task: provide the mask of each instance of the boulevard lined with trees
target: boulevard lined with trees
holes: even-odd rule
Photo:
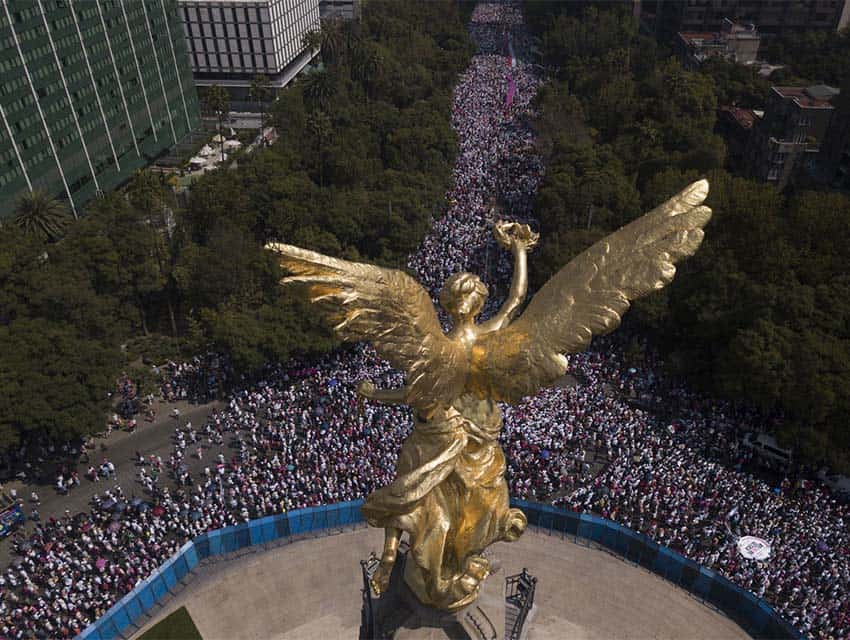
[[[843,240],[850,215],[850,199],[845,193],[805,190],[779,192],[769,185],[735,176],[725,171],[725,143],[714,131],[718,100],[754,95],[770,85],[719,63],[697,73],[684,70],[676,59],[660,54],[656,41],[640,35],[630,14],[616,10],[581,9],[579,4],[528,2],[529,19],[541,41],[543,62],[555,75],[539,94],[540,117],[537,126],[547,169],[534,210],[541,223],[541,254],[531,263],[537,284],[545,281],[553,271],[591,243],[663,201],[691,181],[706,175],[712,187],[707,203],[715,211],[700,252],[680,267],[682,274],[671,286],[639,302],[625,320],[635,336],[648,336],[664,355],[671,374],[686,377],[708,392],[755,404],[767,414],[784,414],[780,435],[813,461],[827,461],[834,467],[848,469],[850,397],[850,280],[847,275],[850,246]],[[796,58],[791,71],[815,81],[839,82],[840,65],[828,62],[821,66],[810,57]],[[848,35],[819,36],[813,51],[846,49]],[[809,37],[783,44],[791,52],[811,43]],[[642,340],[635,339],[631,355],[642,358]]]
[[[442,209],[457,144],[449,123],[452,81],[471,56],[472,45],[464,25],[470,6],[451,2],[390,4],[375,0],[359,22],[328,21],[304,43],[321,51],[321,63],[284,91],[265,116],[280,134],[280,143],[239,161],[239,170],[212,172],[195,184],[184,208],[154,176],[142,175],[125,192],[96,201],[78,223],[40,195],[21,205],[18,217],[0,230],[0,344],[6,365],[0,372],[0,449],[42,434],[62,440],[99,430],[112,379],[141,354],[155,360],[214,349],[229,355],[239,371],[249,372],[296,352],[321,353],[337,343],[299,303],[275,285],[280,276],[275,260],[260,249],[272,238],[341,256],[400,267]],[[549,78],[537,98],[536,130],[546,172],[534,209],[543,233],[532,276],[538,285],[571,256],[703,174],[713,184],[709,202],[715,212],[704,247],[672,287],[638,304],[626,320],[635,337],[630,353],[641,359],[646,335],[663,353],[671,374],[685,376],[707,391],[754,403],[767,413],[783,414],[786,440],[816,459],[843,467],[850,445],[843,423],[850,408],[846,243],[840,242],[850,209],[846,195],[812,191],[782,192],[726,172],[725,141],[714,133],[718,105],[733,102],[749,104],[763,98],[771,83],[729,63],[711,63],[699,72],[688,72],[653,40],[639,35],[632,17],[612,6],[586,9],[583,4],[534,2],[526,7]],[[848,36],[803,35],[773,41],[766,50],[770,60],[794,59],[782,78],[841,83]],[[267,88],[260,80],[252,90],[253,100],[266,97]],[[823,65],[810,55],[806,51],[823,51]]]

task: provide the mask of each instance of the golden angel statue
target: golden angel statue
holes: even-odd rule
[[[538,291],[520,317],[515,320],[527,291],[526,253],[539,239],[526,225],[500,222],[495,225],[496,241],[513,253],[514,273],[509,295],[499,312],[485,322],[475,323],[488,295],[487,288],[475,274],[458,272],[447,279],[438,299],[454,324],[451,332],[444,334],[429,294],[410,276],[400,271],[338,259],[288,245],[273,243],[266,246],[279,254],[282,267],[290,274],[281,283],[301,286],[343,340],[371,342],[379,355],[407,374],[404,387],[378,391],[370,381],[359,384],[358,393],[372,400],[411,405],[416,422],[400,453],[395,481],[369,495],[361,510],[370,525],[385,529],[385,546],[371,585],[379,593],[387,588],[402,531],[409,535],[410,548],[403,579],[423,604],[453,611],[474,601],[491,566],[482,553],[493,542],[516,540],[528,524],[522,511],[510,507],[503,454],[498,441],[503,418],[497,401],[513,403],[556,381],[567,372],[566,354],[584,351],[592,337],[615,330],[631,301],[667,285],[675,275],[675,262],[696,252],[712,210],[702,204],[708,193],[708,182],[702,179],[650,212],[603,239],[569,262]]]

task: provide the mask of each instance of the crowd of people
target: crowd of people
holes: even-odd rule
[[[229,361],[219,354],[211,352],[203,355],[194,357],[191,361],[176,363],[169,361],[159,367],[155,367],[155,372],[162,376],[164,381],[161,387],[162,398],[167,402],[173,402],[184,400],[196,403],[203,403],[216,398],[229,383],[233,375]]]
[[[784,480],[774,487],[750,473],[751,461],[739,443],[741,434],[765,424],[756,414],[663,385],[650,366],[640,370],[624,367],[611,340],[596,341],[592,351],[569,357],[573,383],[550,388],[504,411],[503,443],[512,495],[598,513],[639,531],[726,576],[769,602],[799,629],[816,638],[845,638],[850,626],[850,512],[821,486]],[[214,410],[203,424],[192,425],[176,412],[172,453],[166,458],[137,454],[138,482],[131,490],[115,485],[95,501],[92,511],[39,522],[33,536],[16,540],[19,557],[0,577],[0,637],[72,637],[103,613],[185,541],[205,531],[288,510],[360,498],[391,481],[399,449],[413,425],[409,408],[362,401],[354,389],[365,378],[382,388],[400,386],[403,378],[365,344],[333,352],[320,361],[270,366],[262,380],[234,389],[223,408]],[[409,264],[435,295],[446,276],[463,269],[481,273],[499,299],[509,277],[510,263],[491,240],[494,217],[531,222],[531,205],[542,171],[528,123],[538,79],[523,58],[527,43],[518,7],[504,3],[477,5],[470,28],[481,48],[456,86],[452,119],[461,145],[447,208]],[[212,353],[192,362],[167,366],[164,398],[206,400],[230,373]],[[747,560],[738,554],[734,543],[739,535],[756,535],[770,542],[773,555],[766,561]],[[504,110],[507,70],[504,42],[509,38],[519,59],[513,73],[518,91],[509,111]],[[666,420],[628,400],[655,396],[677,411],[677,420]]]
[[[688,400],[681,407],[680,419],[665,422],[639,410],[626,419],[627,403],[608,400],[608,406],[619,406],[619,419],[606,421],[602,441],[607,462],[600,474],[566,486],[554,503],[578,511],[592,511],[642,533],[721,574],[773,604],[774,608],[798,629],[813,637],[845,637],[850,627],[850,506],[819,484],[803,478],[781,478],[769,483],[752,471],[752,451],[741,445],[743,432],[761,426],[754,414],[675,389],[670,399]],[[768,540],[772,553],[766,561],[747,560],[737,550],[736,541],[746,534]],[[599,398],[589,405],[597,416],[604,400]],[[614,372],[621,387],[627,387],[626,375]],[[605,355],[609,363],[617,361],[611,354]]]
[[[510,264],[507,253],[500,250],[493,239],[493,224],[501,218],[531,222],[532,201],[542,174],[542,164],[533,147],[533,133],[528,121],[533,114],[530,103],[537,90],[539,80],[529,65],[522,63],[512,70],[506,61],[506,38],[513,41],[515,51],[525,52],[528,37],[520,27],[522,17],[517,6],[479,4],[472,15],[472,33],[482,52],[473,58],[455,87],[452,117],[452,125],[458,136],[458,152],[453,174],[453,187],[447,194],[447,211],[435,224],[417,252],[410,257],[409,264],[423,284],[435,295],[447,277],[459,271],[471,271],[479,274],[494,294],[509,276]],[[509,111],[505,113],[504,104],[509,76],[513,76],[516,86],[516,93]]]

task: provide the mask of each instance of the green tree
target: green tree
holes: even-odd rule
[[[15,208],[14,224],[26,232],[45,241],[54,242],[62,237],[72,220],[65,205],[61,202],[42,191],[36,190],[25,193],[18,201]]]
[[[383,58],[381,53],[376,47],[364,44],[357,47],[353,53],[352,68],[355,77],[362,85],[364,89],[364,99],[368,102],[374,89],[374,83],[377,77],[380,73],[383,65]]]
[[[228,118],[230,110],[230,97],[228,92],[224,87],[214,84],[207,89],[204,100],[207,110],[217,118],[218,122],[218,130],[220,138],[220,151],[223,160],[224,157],[224,133],[223,122]]]
[[[320,31],[321,39],[321,48],[323,59],[326,63],[333,64],[338,62],[345,51],[346,39],[342,20],[338,18],[326,18],[321,21],[321,27]]]
[[[324,187],[324,173],[325,155],[328,141],[333,132],[333,128],[331,119],[325,112],[317,110],[311,113],[308,118],[307,124],[308,130],[314,141],[314,145],[316,156],[316,161],[319,173],[319,186]]]
[[[211,348],[228,353],[242,373],[260,368],[268,361],[286,361],[292,354],[321,352],[337,344],[303,304],[277,285],[283,275],[274,257],[263,250],[264,243],[275,238],[344,257],[402,267],[440,209],[449,185],[457,141],[450,125],[452,88],[473,50],[460,10],[453,0],[413,3],[376,0],[364,6],[362,22],[354,29],[345,24],[341,55],[324,60],[335,91],[320,102],[305,96],[304,82],[292,83],[268,109],[282,142],[246,157],[235,170],[211,172],[196,180],[182,206],[158,176],[142,172],[121,192],[91,203],[85,216],[68,229],[62,241],[49,245],[12,224],[0,228],[0,348],[5,353],[0,368],[0,449],[47,434],[59,438],[100,428],[106,395],[116,375],[142,352],[194,353]],[[362,47],[380,57],[380,68],[372,75],[371,63],[356,58]],[[206,113],[222,115],[228,110],[204,97]],[[363,96],[368,94],[369,108],[363,109]]]
[[[20,319],[8,325],[0,325],[0,350],[3,354],[4,367],[0,367],[0,448],[6,449],[45,436],[61,442],[100,430],[108,404],[106,392],[114,385],[114,374],[122,362],[117,349],[107,348],[95,341],[82,338],[71,328],[43,319]]]
[[[708,202],[715,214],[697,255],[678,266],[680,276],[661,292],[641,299],[626,317],[621,339],[650,337],[653,346],[661,350],[671,375],[687,378],[695,387],[784,416],[779,436],[817,463],[826,461],[849,472],[850,437],[842,426],[850,409],[850,341],[847,330],[850,308],[846,268],[850,255],[845,239],[850,200],[845,194],[799,190],[785,195],[771,186],[735,177],[722,170],[726,145],[713,132],[718,104],[761,105],[770,85],[748,68],[711,60],[697,72],[689,71],[634,32],[634,25],[619,9],[586,9],[579,3],[531,2],[526,9],[540,39],[543,57],[558,78],[546,84],[536,99],[538,146],[547,167],[534,207],[541,224],[541,244],[531,280],[538,285],[574,255],[641,212],[649,210],[697,178],[708,177],[711,187]],[[783,62],[793,65],[792,74],[821,73],[815,78],[833,83],[849,68],[839,54],[847,36],[823,35],[775,39],[768,47],[789,46]],[[800,63],[789,61],[798,50]]]
[[[758,71],[751,66],[742,65],[716,57],[705,61],[700,68],[700,72],[712,76],[716,89],[718,106],[735,105],[752,108],[760,107],[765,104],[770,91],[771,81],[759,75]]]
[[[541,41],[543,49],[545,63],[556,68],[564,68],[564,62],[571,58],[593,58],[603,55],[607,52],[628,45],[637,38],[637,24],[626,11],[614,10],[600,10],[594,7],[589,7],[579,16],[569,14],[574,10],[565,3],[529,3],[531,22],[539,27],[545,26]],[[575,3],[575,7],[582,8],[582,3]]]
[[[259,132],[262,136],[265,124],[265,119],[266,103],[270,98],[272,94],[271,86],[269,78],[262,74],[258,74],[252,79],[249,91],[249,95],[252,100],[256,102],[260,112],[260,123]]]
[[[145,336],[150,334],[150,308],[154,301],[162,296],[168,281],[168,270],[161,263],[159,254],[163,252],[161,234],[152,220],[151,212],[133,207],[127,199],[119,194],[112,194],[97,204],[94,212],[101,231],[111,242],[119,258],[113,265],[121,294],[137,309],[139,316],[139,326]]]
[[[317,53],[321,50],[322,42],[322,34],[320,30],[316,29],[312,29],[304,33],[301,40],[301,44],[304,49],[308,49],[312,52]]]
[[[839,32],[824,30],[820,31],[814,30],[784,34],[777,37],[763,40],[763,54],[766,59],[775,64],[785,65],[805,84],[824,83],[839,87],[850,75],[850,28]]]
[[[330,71],[324,70],[316,70],[304,76],[302,81],[304,96],[314,109],[327,109],[332,98],[336,95],[337,87],[335,79]]]
[[[167,310],[172,336],[178,338],[178,330],[175,310],[177,303],[176,283],[174,275],[174,270],[181,246],[181,239],[177,232],[176,203],[173,192],[162,182],[161,177],[149,172],[144,172],[137,175],[128,185],[127,193],[130,204],[141,216],[155,233],[150,237],[152,251],[159,273],[159,277],[164,284],[162,291]]]

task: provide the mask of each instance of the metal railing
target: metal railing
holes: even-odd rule
[[[661,576],[723,612],[755,638],[785,638],[800,640],[806,637],[791,626],[766,602],[713,571],[694,562],[638,533],[606,519],[556,508],[549,505],[513,500],[511,505],[524,510],[530,525],[580,544],[592,542],[613,552],[624,559]],[[149,620],[151,609],[173,595],[177,585],[190,578],[201,562],[212,557],[226,555],[244,548],[310,533],[323,532],[364,522],[360,510],[363,500],[309,508],[257,519],[240,525],[207,532],[184,544],[179,551],[113,606],[107,613],[84,630],[78,638],[88,640],[109,640],[130,635],[140,626],[136,622]],[[526,594],[529,611],[533,603],[534,583],[530,595]],[[368,581],[364,581],[364,589],[368,590]]]
[[[510,629],[506,629],[507,639],[512,640],[519,640],[526,619],[533,606],[537,578],[532,576],[524,567],[521,573],[506,578],[506,601],[517,608],[517,614]]]
[[[740,587],[716,572],[693,561],[639,533],[606,519],[588,514],[581,514],[547,505],[512,499],[512,505],[522,509],[527,516],[529,524],[578,543],[592,542],[613,552],[625,560],[640,566],[679,586],[704,603],[712,606],[724,613],[755,638],[784,638],[801,640],[806,637],[795,629],[776,612],[769,603]]]
[[[219,556],[225,556],[245,548],[267,544],[281,539],[294,538],[311,533],[326,532],[364,522],[360,510],[362,500],[303,509],[253,520],[249,522],[204,533],[183,545],[180,550],[113,606],[107,613],[84,630],[78,637],[87,640],[110,640],[131,635],[140,627],[139,623],[147,622],[154,607],[174,594],[178,585],[190,577],[202,561]]]

